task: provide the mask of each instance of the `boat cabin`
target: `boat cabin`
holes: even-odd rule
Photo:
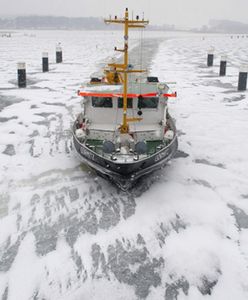
[[[123,85],[112,85],[96,82],[89,84],[80,91],[79,95],[83,96],[82,105],[82,111],[77,120],[77,125],[76,136],[90,148],[102,155],[111,155],[117,152],[122,155],[129,154],[136,152],[140,155],[145,156],[153,154],[157,151],[157,147],[166,143],[165,134],[168,134],[168,142],[174,137],[170,135],[170,130],[166,133],[168,129],[167,118],[167,101],[171,94],[168,94],[168,86],[154,79],[141,83],[130,83],[127,96],[127,119],[129,123],[129,132],[126,134],[120,134],[120,127],[122,123],[123,115]]]
[[[164,87],[163,94],[158,88],[158,83],[151,82],[153,83],[136,84],[132,84],[129,90],[127,101],[127,118],[129,119],[133,118],[135,120],[129,123],[129,133],[135,135],[136,141],[148,140],[146,139],[154,140],[163,139],[163,129],[161,125],[166,122],[167,97],[163,95],[168,92],[168,88],[165,84]],[[88,132],[88,138],[91,139],[112,140],[117,132],[122,122],[123,112],[123,94],[121,85],[99,85],[97,86],[88,86],[79,94],[84,97],[82,102],[83,110],[82,119],[86,120]]]

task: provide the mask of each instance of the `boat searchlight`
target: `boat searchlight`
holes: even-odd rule
[[[158,89],[161,94],[162,94],[162,93],[166,88],[166,84],[162,83],[158,83],[157,86]]]

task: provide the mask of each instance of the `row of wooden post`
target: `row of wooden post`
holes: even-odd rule
[[[247,87],[248,67],[247,69],[244,65],[241,69],[240,67],[238,83],[238,91],[245,91]],[[224,76],[226,75],[227,57],[225,56],[221,56],[219,74],[220,76]],[[207,60],[207,65],[208,67],[212,67],[213,66],[214,58],[214,51],[215,50],[211,49],[208,51]]]
[[[22,62],[17,64],[18,83],[18,87],[21,88],[26,87],[26,64]],[[241,68],[239,72],[238,89],[238,91],[242,91],[246,90],[247,86],[248,69],[246,68]],[[42,57],[42,71],[44,72],[48,72],[49,70],[49,61],[48,52],[43,52]],[[219,75],[221,76],[225,76],[226,74],[227,58],[226,56],[221,56],[220,65]],[[214,58],[214,51],[215,50],[211,49],[208,51],[207,60],[207,66],[209,67],[213,66]],[[56,63],[62,63],[63,59],[62,49],[61,46],[57,46],[56,49]]]
[[[17,69],[18,85],[19,88],[25,88],[27,85],[26,66],[27,65],[23,62],[19,62],[17,65]],[[45,72],[49,72],[49,61],[48,52],[43,52],[42,55],[42,71]],[[56,48],[56,63],[62,63],[63,59],[62,48],[59,44]]]

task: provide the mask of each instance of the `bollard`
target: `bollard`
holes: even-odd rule
[[[248,66],[246,65],[245,65],[241,67],[239,73],[238,90],[239,91],[245,91],[247,86],[247,80]]]
[[[48,72],[49,70],[49,65],[48,52],[43,52],[42,55],[42,71],[44,72]]]
[[[221,56],[220,67],[219,75],[221,76],[225,76],[226,74],[226,73],[227,57],[225,56]]]
[[[25,88],[26,86],[26,67],[25,63],[21,62],[17,64],[17,68],[18,82],[18,87],[21,88]]]
[[[211,48],[208,52],[207,61],[207,65],[208,67],[213,66],[214,56],[214,48]]]
[[[62,63],[62,49],[60,45],[59,44],[56,48],[56,63]]]

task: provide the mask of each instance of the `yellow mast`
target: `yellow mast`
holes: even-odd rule
[[[119,49],[115,48],[115,51],[123,52],[124,54],[124,60],[123,64],[109,64],[110,67],[114,67],[119,72],[123,72],[124,74],[123,91],[123,121],[120,130],[121,133],[128,133],[129,129],[128,122],[136,121],[142,119],[138,118],[127,118],[127,104],[128,82],[128,73],[143,72],[145,71],[143,70],[129,70],[128,65],[128,32],[129,28],[143,28],[150,22],[143,19],[141,21],[137,15],[136,20],[129,20],[129,15],[128,8],[126,8],[125,15],[124,19],[118,19],[116,15],[114,19],[106,19],[104,20],[106,24],[114,23],[119,24],[124,24],[124,49]]]

